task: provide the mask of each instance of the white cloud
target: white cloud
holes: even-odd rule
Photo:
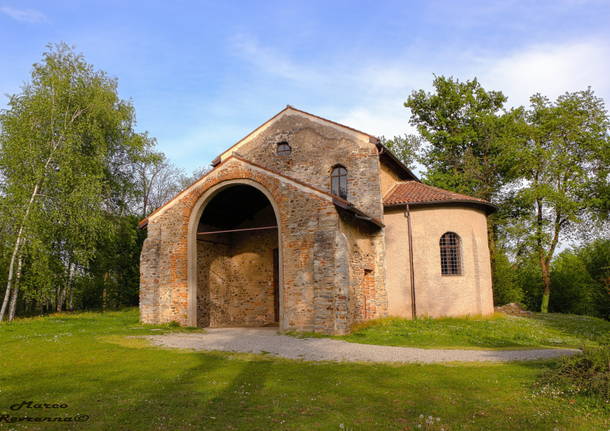
[[[0,13],[2,13],[17,21],[23,22],[34,23],[45,22],[47,19],[45,15],[41,12],[36,10],[30,9],[19,9],[8,6],[0,6]]]
[[[610,44],[595,39],[583,41],[573,41],[560,44],[535,44],[501,55],[476,56],[472,54],[464,57],[461,53],[456,56],[446,55],[447,63],[440,63],[436,60],[416,65],[408,59],[390,64],[376,63],[375,67],[366,69],[358,79],[364,95],[362,102],[339,116],[338,120],[370,133],[389,137],[400,134],[413,132],[413,128],[408,125],[409,111],[402,105],[412,90],[423,89],[430,90],[434,73],[449,74],[462,80],[478,77],[484,87],[489,90],[500,90],[508,97],[510,106],[528,105],[530,96],[538,92],[553,99],[567,91],[584,90],[589,86],[610,104]]]
[[[272,49],[261,45],[256,39],[243,34],[234,37],[232,43],[232,47],[235,53],[256,67],[267,72],[279,77],[293,81],[302,82],[310,82],[314,81],[319,82],[325,77],[320,71],[306,67],[305,65],[296,63],[289,58],[276,52]]]
[[[552,99],[567,91],[584,90],[590,85],[597,94],[610,103],[610,45],[604,39],[590,39],[548,44],[530,44],[506,52],[482,53],[472,46],[467,50],[431,50],[427,47],[411,48],[387,61],[378,58],[362,64],[354,71],[342,63],[317,65],[313,61],[302,62],[281,53],[271,47],[262,46],[254,39],[241,36],[234,45],[237,54],[261,72],[263,76],[288,80],[319,96],[319,103],[307,106],[312,112],[375,135],[388,137],[415,132],[409,124],[410,111],[402,105],[411,92],[418,89],[430,90],[434,73],[454,76],[462,81],[477,77],[487,90],[501,90],[508,97],[510,106],[527,105],[530,96],[538,92]],[[285,96],[293,100],[293,93]]]
[[[588,40],[586,41],[575,41],[562,44],[545,44],[533,45],[500,58],[481,59],[482,73],[479,74],[484,87],[501,90],[508,96],[510,106],[527,105],[530,96],[538,92],[552,99],[568,91],[584,90],[590,85],[598,96],[604,97],[605,101],[610,101],[610,49],[610,44],[600,40]]]

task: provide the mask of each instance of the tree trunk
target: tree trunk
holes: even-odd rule
[[[69,287],[68,300],[67,307],[69,311],[73,311],[74,310],[73,303],[73,287],[71,284]]]
[[[548,313],[548,309],[550,297],[551,289],[550,266],[550,261],[542,257],[540,260],[543,284],[543,293],[541,307],[540,311],[543,313]]]
[[[9,266],[9,270],[7,280],[7,293],[14,289],[13,288],[14,267],[15,261],[20,252],[20,248],[24,242],[24,231],[27,220],[34,201],[43,182],[47,171],[53,158],[54,153],[58,149],[60,144],[63,139],[61,135],[57,141],[51,143],[51,151],[45,162],[43,170],[43,176],[35,185],[32,193],[26,207],[25,212],[22,218],[13,249]],[[77,117],[81,115],[82,110],[77,110],[72,116],[69,123],[71,125]],[[0,308],[0,321],[3,320],[6,307],[4,303],[1,310]],[[7,295],[5,293],[5,301]]]
[[[11,299],[8,318],[8,321],[12,321],[14,319],[16,312],[16,308],[19,289],[17,285],[13,288],[12,298]]]
[[[8,306],[11,294],[12,288],[8,286],[7,287],[5,293],[4,298],[1,309],[0,310],[0,320],[1,322],[4,318],[5,313]]]
[[[6,309],[7,296],[13,289],[14,279],[14,270],[15,262],[20,252],[20,249],[23,242],[24,228],[32,206],[39,189],[40,184],[37,183],[29,200],[18,231],[9,266],[9,271],[7,279],[7,292],[5,295],[5,302],[0,310],[0,321],[3,320]],[[51,159],[50,157],[45,164],[45,169],[47,168]]]
[[[60,286],[59,297],[57,307],[57,312],[61,312],[63,308],[64,303],[66,303],[66,299],[70,290],[71,290],[72,278],[73,270],[72,272],[73,265],[71,261],[68,266],[68,276],[66,285],[62,289]]]
[[[18,232],[17,238],[14,245],[9,266],[9,271],[5,296],[2,307],[0,310],[0,321],[4,320],[5,313],[6,311],[10,296],[15,294],[13,291],[15,290],[14,285],[14,270],[15,262],[17,259],[21,244],[23,232],[23,222]],[[29,211],[29,205],[24,218],[24,222],[27,215]]]
[[[23,257],[21,254],[18,259],[17,271],[16,274],[16,280],[13,289],[12,296],[10,304],[8,320],[11,321],[15,318],[16,310],[19,288],[19,284],[21,276]]]
[[[7,293],[5,293],[5,301],[0,311],[0,321],[3,320],[6,309],[7,296],[13,290],[14,264],[25,239],[23,235],[26,223],[32,206],[45,177],[47,171],[53,158],[55,152],[59,147],[64,138],[64,133],[62,133],[57,140],[51,142],[51,150],[45,162],[41,177],[35,185],[32,193],[26,207],[17,235],[10,260],[9,269],[7,280]],[[82,109],[78,109],[71,117],[70,121],[66,127],[70,127],[77,118],[84,112]]]
[[[62,312],[63,308],[63,304],[66,296],[66,287],[59,287],[58,290],[56,308],[56,312]]]

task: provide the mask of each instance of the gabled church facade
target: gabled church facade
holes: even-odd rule
[[[335,334],[347,334],[354,323],[391,315],[409,318],[492,314],[493,310],[490,261],[487,234],[487,215],[494,210],[489,202],[422,184],[376,137],[288,106],[212,161],[213,169],[140,222],[148,231],[141,255],[140,311],[142,323],[178,322],[183,325],[205,327],[242,326],[278,326],[281,331],[307,331]]]

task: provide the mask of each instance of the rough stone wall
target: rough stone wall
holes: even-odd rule
[[[186,191],[169,207],[149,219],[148,236],[142,254],[141,310],[143,322],[165,322],[173,320],[186,324],[193,321],[189,314],[189,291],[188,264],[188,228],[192,210],[206,190],[226,181],[241,179],[255,181],[271,194],[279,212],[281,263],[281,282],[280,329],[310,331],[340,334],[348,332],[352,322],[386,315],[388,304],[384,277],[385,240],[383,231],[369,232],[370,224],[355,220],[341,220],[329,197],[321,198],[306,188],[233,158],[216,167],[212,173]],[[376,147],[364,135],[288,111],[234,151],[245,159],[330,193],[332,167],[340,163],[348,169],[348,200],[370,216],[381,219],[383,215],[382,190],[388,187],[392,172],[382,173]],[[207,284],[210,289],[197,288],[197,325],[227,325],[238,321],[255,323],[248,313],[231,309],[230,292],[236,292],[233,282],[235,275],[231,247],[220,246],[211,251],[198,248],[199,261],[206,262],[203,267],[195,265],[200,285]],[[286,140],[293,150],[289,156],[276,155],[276,144]],[[252,294],[248,299],[266,320],[262,298]],[[255,281],[264,292],[266,280]],[[243,299],[249,295],[243,292],[237,295]],[[207,310],[219,310],[223,317]]]
[[[413,236],[413,249],[417,315],[434,317],[488,314],[493,313],[490,258],[488,249],[486,215],[482,210],[466,207],[449,206],[445,207],[430,206],[411,208]],[[407,220],[404,216],[404,209],[387,210],[384,219],[386,226],[386,268],[389,310],[389,314],[411,318],[411,307]],[[442,276],[441,272],[439,240],[445,232],[455,232],[461,237],[463,275]]]
[[[344,238],[344,246],[347,251],[346,255],[349,262],[349,290],[348,319],[352,324],[361,321],[387,316],[387,293],[385,287],[385,276],[383,262],[385,244],[383,230],[373,228],[370,224],[354,219],[351,215],[344,214],[341,218],[341,233]]]
[[[197,309],[198,326],[206,327],[241,326],[262,326],[275,323],[274,272],[274,249],[278,249],[278,234],[276,230],[266,230],[206,235],[198,239],[197,272]],[[254,226],[270,226],[277,225],[273,209],[270,204],[234,228],[246,228]],[[218,229],[200,222],[198,232]]]
[[[146,288],[140,290],[140,315],[143,322],[155,322],[159,320],[160,312],[160,306],[159,301],[160,297],[159,290],[159,282],[160,276],[159,272],[160,254],[161,254],[159,229],[153,227],[153,229],[149,229],[147,233],[147,237],[144,242],[141,254],[140,271],[140,284]]]
[[[198,325],[214,327],[233,326],[262,326],[274,323],[273,254],[273,249],[278,247],[277,232],[271,231],[259,231],[261,232],[235,233],[225,235],[229,245],[198,241],[198,260],[197,264],[198,274]]]
[[[379,157],[375,145],[369,142],[369,139],[352,132],[317,122],[300,115],[294,114],[281,117],[254,139],[235,150],[247,159],[274,170],[280,172],[326,191],[332,190],[330,177],[332,168],[339,163],[348,169],[348,200],[358,208],[370,215],[380,219],[383,214],[381,198]],[[293,150],[289,156],[276,155],[277,142],[287,141]]]
[[[235,159],[230,159],[182,194],[171,205],[148,220],[148,236],[141,255],[141,320],[146,323],[158,323],[176,321],[184,325],[189,324],[189,298],[189,290],[188,267],[188,240],[189,222],[193,209],[204,193],[212,187],[234,180],[254,181],[270,193],[278,210],[278,223],[280,230],[282,286],[280,295],[282,299],[280,329],[287,330],[314,331],[328,333],[337,333],[348,330],[349,322],[337,319],[343,306],[336,297],[335,282],[337,270],[346,264],[341,261],[336,239],[339,221],[337,211],[329,198],[317,194],[296,183],[291,182]]]
[[[201,241],[197,241],[197,327],[222,326],[222,316],[228,316],[230,307],[230,289],[232,282],[232,272],[230,244],[223,244],[218,239],[213,243],[208,243]]]

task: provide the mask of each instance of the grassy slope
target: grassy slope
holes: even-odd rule
[[[335,338],[357,343],[430,348],[499,348],[573,347],[594,346],[610,343],[610,322],[601,319],[585,316],[554,314],[536,314],[531,318],[498,315],[488,318],[467,318],[421,319],[414,321],[397,318],[387,318],[367,322],[356,328],[352,334]]]
[[[442,418],[433,429],[458,430],[588,430],[609,429],[603,412],[582,400],[551,399],[534,395],[533,382],[546,365],[541,363],[458,365],[406,365],[310,363],[277,359],[265,356],[181,351],[148,347],[144,341],[124,336],[160,333],[137,324],[137,311],[101,314],[91,313],[55,316],[0,325],[0,413],[9,413],[8,406],[23,400],[42,402],[65,402],[70,406],[61,415],[88,414],[91,419],[85,424],[0,424],[0,429],[82,430],[339,430],[342,423],[344,430],[415,430],[421,414]],[[44,416],[41,412],[29,410],[30,416]]]

